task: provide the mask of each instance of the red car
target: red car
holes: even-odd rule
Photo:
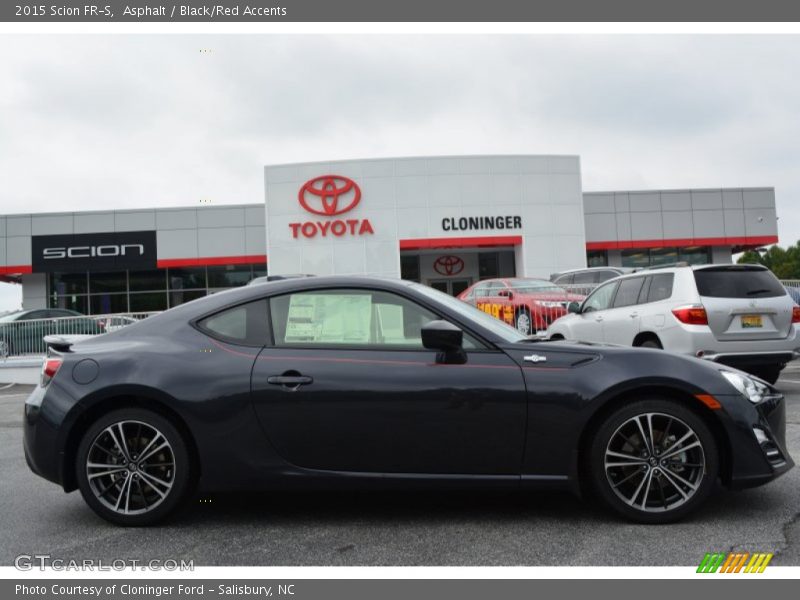
[[[582,302],[585,296],[571,293],[547,280],[530,278],[506,278],[479,281],[460,294],[458,298],[517,328],[521,332],[528,335],[547,328],[549,324],[567,313],[567,308],[570,302]]]

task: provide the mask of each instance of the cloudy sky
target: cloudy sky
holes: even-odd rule
[[[0,213],[199,204],[202,198],[217,204],[263,201],[262,165],[299,161],[409,155],[510,153],[580,154],[585,190],[741,186],[775,186],[782,244],[795,243],[800,234],[800,36],[541,36],[391,36],[318,35],[2,36],[0,46]],[[14,287],[0,283],[0,311],[20,304]]]

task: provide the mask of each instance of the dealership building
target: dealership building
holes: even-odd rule
[[[647,266],[684,261],[692,263],[730,262],[734,253],[778,242],[774,189],[768,187],[596,192],[583,192],[579,157],[524,155],[402,158],[318,162],[264,167],[265,202],[237,205],[0,215],[0,280],[22,283],[24,308],[69,308],[88,314],[161,310],[216,291],[235,287],[263,274],[363,274],[414,279],[455,295],[477,280],[494,277],[549,277],[551,273],[587,266]]]

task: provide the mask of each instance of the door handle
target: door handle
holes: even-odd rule
[[[292,387],[298,387],[301,385],[306,385],[313,382],[313,378],[309,376],[296,375],[282,375],[278,376],[271,376],[267,378],[267,384],[278,385]]]
[[[603,321],[603,317],[599,315],[595,317],[596,322],[601,322]]]
[[[629,314],[630,318],[634,318],[638,317],[638,313],[634,312],[634,313]]]

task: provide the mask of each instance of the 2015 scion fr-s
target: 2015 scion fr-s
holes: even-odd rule
[[[24,449],[31,470],[69,491],[79,489],[89,506],[105,519],[123,525],[147,525],[168,516],[198,485],[204,490],[327,488],[344,486],[562,488],[593,494],[612,509],[637,522],[658,523],[683,518],[703,503],[717,480],[734,489],[769,482],[793,466],[785,444],[784,399],[771,385],[729,367],[654,350],[531,340],[512,327],[456,299],[421,285],[397,280],[347,277],[309,277],[281,280],[215,294],[108,333],[75,343],[52,338],[40,383],[25,404]]]

